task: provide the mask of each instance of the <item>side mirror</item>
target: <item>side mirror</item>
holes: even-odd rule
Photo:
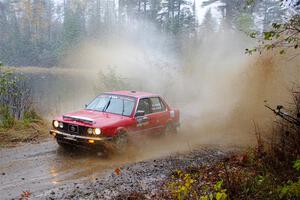
[[[137,110],[135,114],[135,118],[136,117],[144,116],[145,115],[145,111],[141,110]]]
[[[86,103],[84,107],[86,109],[88,105]]]

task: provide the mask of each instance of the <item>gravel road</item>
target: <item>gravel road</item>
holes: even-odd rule
[[[149,199],[158,191],[165,178],[173,171],[179,169],[183,169],[190,166],[197,166],[200,164],[209,164],[215,162],[215,161],[224,157],[226,153],[218,150],[206,149],[202,149],[189,152],[168,156],[158,159],[153,159],[145,161],[122,165],[120,168],[112,169],[107,170],[101,174],[96,175],[93,179],[79,183],[64,184],[64,186],[49,190],[34,197],[36,198],[47,199],[115,199],[122,195],[135,191],[142,192],[149,194]]]
[[[156,142],[139,146],[138,150],[135,148],[124,155],[120,156],[104,157],[98,154],[94,153],[78,151],[70,152],[65,151],[59,147],[53,139],[48,140],[37,144],[26,144],[18,147],[5,149],[0,149],[0,199],[19,199],[23,192],[30,192],[30,199],[113,199],[122,194],[128,193],[133,190],[138,191],[146,191],[150,194],[154,192],[166,177],[175,169],[181,169],[190,166],[213,162],[224,157],[227,153],[216,148],[199,146],[200,147],[194,148],[180,139],[180,143],[172,142],[168,137],[162,142]],[[120,170],[120,174],[116,173],[116,169]]]

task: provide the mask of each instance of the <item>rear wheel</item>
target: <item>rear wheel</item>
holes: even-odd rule
[[[168,123],[165,128],[164,133],[165,137],[166,136],[177,134],[177,127],[172,123]]]

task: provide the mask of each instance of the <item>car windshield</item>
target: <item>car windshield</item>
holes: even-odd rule
[[[133,110],[135,102],[134,98],[127,97],[115,95],[101,95],[96,98],[88,105],[87,105],[86,109],[99,111],[122,115],[126,116],[130,116]]]

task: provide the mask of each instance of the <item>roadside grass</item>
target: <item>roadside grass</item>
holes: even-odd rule
[[[215,200],[238,199],[275,199],[299,199],[299,175],[296,170],[291,167],[287,169],[283,169],[279,172],[267,169],[264,163],[259,159],[251,160],[247,154],[231,156],[224,160],[211,165],[205,165],[195,168],[188,168],[182,171],[176,171],[165,181],[163,188],[164,192],[157,194],[155,199],[175,199],[182,200],[186,199]],[[190,179],[193,181],[188,181]]]
[[[255,149],[252,149],[242,154],[232,155],[224,159],[213,164],[207,164],[195,167],[189,167],[183,170],[175,170],[165,179],[162,185],[154,195],[146,192],[133,192],[120,195],[118,199],[129,199],[133,200],[152,199],[156,200],[163,199],[169,200],[173,199],[180,200],[228,200],[232,199],[249,200],[255,199],[262,200],[281,200],[283,199],[296,200],[300,199],[300,160],[290,163],[288,168],[275,169],[269,166],[263,159],[259,157]]]
[[[36,141],[36,140],[46,136],[46,128],[44,121],[38,114],[34,109],[33,100],[33,96],[32,89],[28,81],[26,76],[17,73],[11,69],[3,68],[0,62],[0,147],[13,146],[20,142]]]
[[[36,113],[32,110],[31,111],[24,113],[24,115],[23,119],[19,120],[11,119],[7,121],[8,120],[3,120],[3,121],[0,127],[0,148],[6,147],[10,147],[15,146],[19,143],[24,142],[36,142],[43,139],[48,137],[48,132],[49,128],[47,124],[44,119],[43,119]]]

